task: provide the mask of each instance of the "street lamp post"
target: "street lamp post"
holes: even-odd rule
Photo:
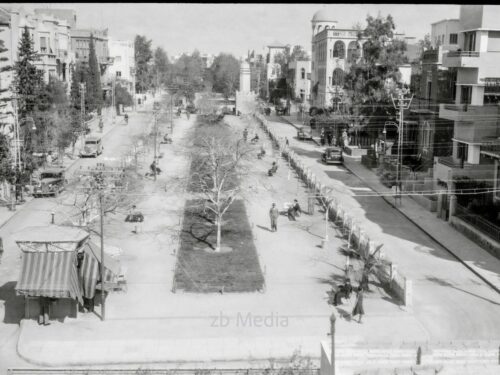
[[[408,97],[405,95],[409,95],[409,89],[404,88],[397,90],[397,100],[392,94],[391,97],[395,110],[399,110],[398,143],[398,157],[397,180],[396,189],[399,189],[399,195],[402,191],[402,168],[403,154],[402,150],[404,141],[404,110],[410,107],[413,96]],[[396,197],[398,197],[398,191],[396,190]]]

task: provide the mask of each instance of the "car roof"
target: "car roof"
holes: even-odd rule
[[[85,141],[90,140],[101,140],[101,137],[97,136],[87,136],[85,140]]]

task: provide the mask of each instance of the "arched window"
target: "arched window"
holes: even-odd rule
[[[359,44],[355,41],[351,41],[348,46],[347,57],[347,62],[350,63],[354,63],[360,56],[360,48]]]
[[[304,68],[302,68],[301,71],[301,79],[305,79],[305,77],[306,73]]]
[[[344,84],[344,71],[340,68],[336,68],[333,72],[332,85],[337,86],[341,86],[341,88]]]
[[[336,41],[334,45],[333,57],[344,59],[345,57],[345,46],[344,42],[340,41]]]

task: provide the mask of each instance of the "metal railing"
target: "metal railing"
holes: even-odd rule
[[[500,243],[500,227],[491,222],[479,215],[471,212],[464,207],[457,204],[456,209],[455,216],[463,220],[468,223],[481,232],[494,240]]]
[[[447,53],[447,57],[479,57],[480,53],[475,51],[451,51]]]
[[[463,168],[464,166],[464,164],[459,161],[458,161],[452,157],[448,156],[443,156],[445,157],[438,157],[438,163],[453,168]]]

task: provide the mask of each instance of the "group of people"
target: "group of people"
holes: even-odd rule
[[[287,215],[290,221],[296,221],[296,217],[300,215],[302,211],[297,199],[294,199],[294,203],[288,207],[287,211]],[[277,229],[277,223],[280,213],[277,207],[276,208],[276,203],[273,203],[269,212],[271,224],[271,231],[276,233]]]
[[[353,288],[353,287],[349,278],[346,278],[344,284],[338,286],[337,290],[330,293],[330,299],[329,303],[335,306],[341,305],[343,303],[342,299],[351,299],[351,295],[353,291],[356,293],[356,300],[352,311],[351,316],[355,317],[355,316],[359,315],[358,323],[362,323],[362,318],[364,314],[364,308],[363,304],[364,292],[366,289],[363,284],[363,281],[357,288]]]

